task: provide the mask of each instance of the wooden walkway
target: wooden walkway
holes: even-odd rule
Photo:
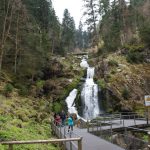
[[[87,132],[87,129],[80,129],[76,127],[75,126],[73,132],[67,133],[67,126],[65,127],[58,128],[59,132],[59,137],[60,135],[60,129],[61,131],[61,136],[60,138],[64,137],[67,138],[73,138],[82,137],[82,150],[125,150],[120,147],[104,140],[98,137]],[[71,141],[73,142],[66,142],[65,145],[66,149],[69,150],[78,150],[78,143],[75,141]]]
[[[117,128],[128,127],[132,127],[142,125],[146,125],[146,120],[137,120],[137,118],[135,122],[135,119],[125,119],[120,122],[120,120],[115,120],[111,121],[111,124],[109,121],[105,121],[105,123],[108,123],[108,125],[103,126],[99,127],[98,126],[90,127],[89,130],[90,131],[89,133],[87,129],[88,128],[80,129],[74,126],[74,131],[71,133],[67,133],[67,126],[65,127],[56,127],[57,129],[57,134],[59,138],[73,138],[82,137],[82,150],[124,150],[124,149],[107,141],[106,141],[99,137],[92,134],[90,132],[95,131],[104,130],[112,130]],[[78,143],[75,141],[71,141],[73,142],[69,142],[65,143],[65,146],[67,150],[78,150]],[[110,123],[110,126],[109,124]]]
[[[87,132],[87,129],[83,129],[75,128],[74,131],[77,135],[78,134],[83,137],[82,142],[82,149],[85,150],[123,150],[122,148],[118,146],[106,141],[102,139],[97,136],[91,134]]]

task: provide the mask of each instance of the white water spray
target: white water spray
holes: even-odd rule
[[[68,109],[68,111],[71,115],[73,113],[77,114],[78,117],[78,113],[76,109],[74,101],[77,95],[77,89],[73,89],[70,93],[68,97],[67,97],[65,101],[66,101]]]
[[[87,67],[87,76],[86,81],[83,86],[82,93],[81,91],[81,96],[83,104],[83,118],[88,119],[92,119],[96,117],[97,117],[100,112],[98,101],[98,85],[94,83],[93,76],[94,78],[94,68],[92,67]],[[84,62],[85,65],[87,63],[88,65],[87,61],[85,59]],[[82,60],[81,64],[83,62]],[[85,60],[86,62],[85,64]]]

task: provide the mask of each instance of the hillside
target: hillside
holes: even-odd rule
[[[79,64],[80,60],[71,56],[65,57],[55,57],[52,59],[49,67],[43,71],[43,78],[35,81],[31,83],[27,92],[26,89],[27,89],[26,85],[18,86],[22,80],[16,80],[12,75],[5,72],[1,77],[0,88],[0,141],[15,140],[32,140],[47,139],[52,138],[51,131],[50,123],[53,116],[53,112],[59,112],[66,106],[65,99],[73,88],[76,87],[80,79],[83,74],[83,70],[80,69]],[[19,150],[24,149],[28,149],[32,150],[37,149],[43,150],[52,149],[52,150],[59,149],[58,147],[45,145],[46,146],[34,145],[30,145],[26,146],[19,146],[15,148]],[[6,147],[0,146],[0,149],[5,149]],[[53,72],[54,76],[52,78],[51,75]],[[50,67],[52,63],[54,66]]]
[[[96,78],[99,85],[101,87],[105,94],[105,98],[107,99],[107,105],[108,111],[137,111],[144,111],[144,97],[145,95],[149,95],[150,91],[150,83],[149,85],[150,79],[150,65],[148,61],[150,57],[149,56],[145,51],[146,57],[143,57],[143,62],[136,62],[134,58],[130,57],[133,59],[129,60],[128,54],[124,54],[126,53],[124,52],[129,50],[124,50],[116,52],[115,53],[111,53],[104,57],[95,59],[98,65],[96,65]],[[130,61],[134,60],[133,62]]]

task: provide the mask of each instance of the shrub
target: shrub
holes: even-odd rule
[[[127,50],[129,51],[127,52],[140,52],[144,51],[144,45],[143,44],[140,44],[136,45],[126,45],[123,47]]]
[[[138,52],[128,52],[127,57],[126,58],[129,63],[142,63],[144,60],[144,55],[142,53]]]
[[[60,104],[61,103],[55,102],[53,107],[54,111],[54,112],[58,113],[61,112],[62,108],[62,105]]]
[[[150,25],[148,24],[146,24],[140,28],[140,36],[143,42],[148,46],[150,46]]]
[[[27,96],[29,91],[28,91],[27,87],[23,86],[22,86],[19,91],[19,95],[23,96]]]
[[[43,86],[44,94],[48,95],[50,92],[51,91],[56,89],[56,85],[54,81],[50,80],[47,80],[44,84]]]
[[[20,90],[18,92],[20,96],[27,96],[29,93],[28,87],[25,85],[20,83],[16,83],[15,85],[15,89],[16,88]]]
[[[37,81],[36,84],[37,88],[43,88],[43,86],[45,83],[45,81],[41,80]]]
[[[12,93],[12,92],[14,88],[12,84],[8,83],[9,84],[6,84],[4,88],[4,92],[5,96],[11,96],[8,94]]]
[[[122,92],[122,97],[127,100],[128,100],[129,96],[129,90],[126,88],[124,88]]]
[[[138,44],[140,45],[125,45],[124,48],[125,48],[127,52],[126,51],[126,55],[127,53],[126,58],[129,63],[142,63],[144,60],[144,53],[143,55],[144,49],[144,45],[142,44]]]
[[[108,63],[108,65],[113,67],[114,66],[118,67],[118,62],[114,60],[109,60]]]
[[[106,87],[106,82],[102,79],[101,79],[97,81],[99,86],[100,86],[101,89],[105,89]]]
[[[111,74],[115,74],[116,72],[115,68],[114,70],[113,68],[111,71]]]

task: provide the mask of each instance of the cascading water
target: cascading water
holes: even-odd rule
[[[73,89],[70,93],[68,97],[67,97],[65,101],[66,101],[68,109],[68,112],[71,114],[76,114],[78,119],[82,118],[82,120],[86,121],[86,120],[78,115],[78,112],[75,106],[75,103],[74,102],[77,95],[77,91],[78,93],[77,89]]]
[[[92,119],[96,117],[100,112],[98,101],[98,85],[94,83],[93,76],[94,78],[94,68],[92,67],[88,67],[90,66],[86,64],[88,64],[86,60],[84,60],[86,59],[82,60],[81,65],[80,63],[81,67],[87,67],[87,75],[86,80],[83,86],[82,92],[81,93],[81,97],[83,105],[83,118],[86,119]]]
[[[70,93],[68,97],[67,96],[66,101],[68,108],[68,112],[72,114],[73,113],[77,114],[77,117],[80,118],[81,118],[86,121],[88,119],[92,119],[99,115],[100,113],[100,111],[98,101],[98,85],[94,83],[93,76],[94,78],[94,67],[89,67],[89,64],[88,64],[86,59],[84,58],[83,58],[80,64],[81,67],[86,68],[87,68],[87,75],[86,80],[83,86],[82,92],[81,93],[81,97],[83,105],[83,118],[79,116],[76,108],[75,105],[74,101],[77,95],[77,89],[73,89]]]
[[[76,113],[77,115],[77,112],[74,102],[75,99],[77,94],[77,89],[73,89],[70,93],[68,97],[67,97],[65,101],[66,101],[68,109],[68,112],[71,113]]]

